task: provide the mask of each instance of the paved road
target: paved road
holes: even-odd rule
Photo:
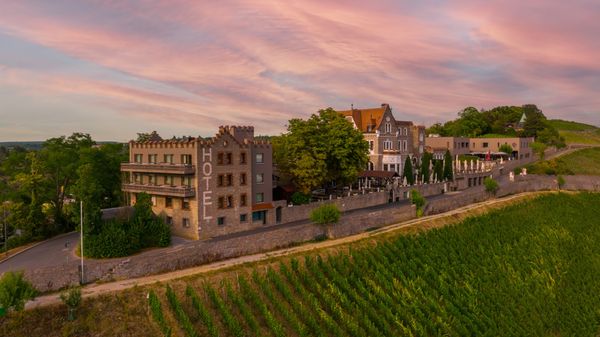
[[[0,263],[0,274],[6,271],[29,270],[45,267],[49,267],[67,264],[73,264],[74,268],[80,263],[80,258],[75,255],[74,251],[80,239],[79,232],[74,232],[47,240],[30,249],[19,254],[15,255]],[[171,247],[182,245],[190,241],[185,239],[177,237],[172,237]]]

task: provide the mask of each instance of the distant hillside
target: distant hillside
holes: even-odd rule
[[[596,126],[588,124],[571,121],[569,121],[558,119],[552,119],[554,120],[549,120],[549,121],[552,126],[560,131],[585,131],[599,129]]]

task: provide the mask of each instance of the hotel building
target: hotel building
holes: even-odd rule
[[[202,239],[277,223],[281,216],[274,214],[272,199],[273,177],[272,148],[270,143],[254,139],[254,129],[250,126],[225,126],[219,128],[219,132],[212,138],[191,137],[170,140],[154,139],[142,142],[129,141],[129,163],[121,164],[121,170],[124,174],[122,189],[126,194],[129,205],[135,204],[137,194],[143,192],[151,194],[154,213],[164,218],[167,224],[171,226],[173,234],[192,239]]]

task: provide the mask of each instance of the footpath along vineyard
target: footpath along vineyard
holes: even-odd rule
[[[326,256],[310,255],[268,267],[259,267],[254,272],[223,280],[220,285],[188,286],[184,289],[173,289],[168,285],[159,293],[163,306],[152,293],[152,317],[156,320],[156,335],[191,336],[507,336],[597,336],[600,332],[600,194],[581,193],[548,195],[478,217],[468,219],[460,224],[409,236],[397,236],[357,246],[346,253]]]

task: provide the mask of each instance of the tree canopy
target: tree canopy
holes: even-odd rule
[[[274,161],[280,174],[286,177],[301,191],[305,193],[329,183],[337,185],[351,183],[366,166],[368,161],[368,145],[360,131],[356,129],[342,116],[332,109],[328,108],[320,111],[306,120],[300,119],[290,119],[286,133],[272,139]]]
[[[499,106],[489,110],[478,110],[473,107],[467,107],[458,113],[458,118],[447,122],[443,124],[439,123],[434,124],[427,130],[428,134],[438,134],[442,136],[469,137],[477,137],[489,134],[497,134],[511,136],[536,137],[539,141],[551,146],[555,146],[560,147],[564,146],[564,139],[562,139],[557,131],[546,118],[542,111],[535,104],[528,104],[520,107],[516,106]],[[525,121],[522,126],[519,123],[524,115]]]

